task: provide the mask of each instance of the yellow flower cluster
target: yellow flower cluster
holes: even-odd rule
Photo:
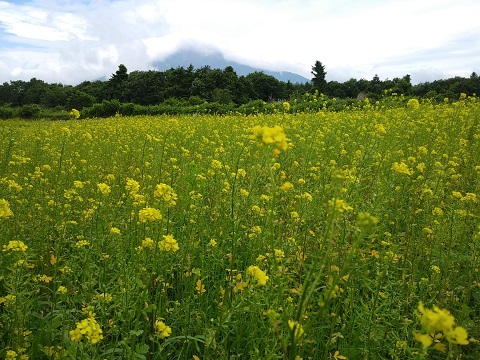
[[[163,321],[157,320],[155,322],[155,331],[157,335],[161,338],[165,338],[170,336],[172,332],[171,328],[164,323]]]
[[[158,242],[158,248],[162,250],[171,252],[175,252],[179,250],[179,246],[177,241],[174,239],[172,235],[164,235],[162,240]]]
[[[398,173],[402,174],[409,175],[409,176],[413,174],[413,171],[409,168],[407,164],[403,162],[394,162],[392,165],[392,170]]]
[[[81,342],[84,335],[88,341],[94,344],[98,343],[99,341],[103,339],[102,330],[100,326],[97,322],[93,317],[89,316],[76,324],[76,328],[69,332],[70,339],[76,342]]]
[[[346,212],[344,211],[349,211],[353,210],[353,207],[349,206],[345,200],[333,198],[327,202],[329,203],[328,204],[329,208],[334,208],[336,212],[337,211],[341,213]]]
[[[104,195],[108,195],[111,191],[111,189],[109,185],[105,183],[97,183],[97,185],[98,191]]]
[[[73,119],[77,119],[80,118],[80,112],[76,109],[72,109],[69,114]]]
[[[9,294],[4,297],[0,297],[0,304],[5,304],[5,306],[9,306],[14,304],[16,300],[16,296],[11,294]]]
[[[148,237],[143,240],[142,241],[140,248],[141,249],[146,248],[150,250],[154,250],[155,248],[155,242],[149,237]]]
[[[433,342],[433,336],[437,333],[443,333],[449,343],[454,344],[466,345],[469,343],[467,330],[460,326],[455,326],[455,319],[448,310],[439,308],[434,305],[432,310],[424,307],[423,303],[420,302],[417,311],[417,316],[420,320],[421,325],[423,332],[414,332],[414,338],[426,348],[430,347]],[[437,349],[441,350],[443,348],[436,346]]]
[[[273,127],[256,125],[252,130],[253,134],[249,137],[252,139],[268,145],[273,144],[278,150],[285,151],[289,146],[288,139],[282,127],[278,125]]]
[[[7,245],[3,245],[3,252],[15,251],[16,252],[25,252],[28,248],[29,247],[22,242],[23,241],[15,240],[11,240]]]
[[[146,208],[139,210],[139,220],[142,222],[147,222],[147,221],[151,222],[162,219],[162,215],[160,211],[157,209],[149,207],[146,207]]]
[[[266,283],[269,279],[265,272],[261,270],[258,266],[257,266],[252,265],[247,268],[247,274],[253,276],[256,280],[258,285],[266,285]]]
[[[176,201],[178,198],[177,194],[174,191],[169,185],[162,183],[157,185],[153,195],[156,197],[161,197],[166,202],[168,206],[172,206],[176,205]]]
[[[4,199],[0,199],[0,218],[7,218],[13,216],[13,212],[11,210],[9,206],[9,202],[8,201]]]

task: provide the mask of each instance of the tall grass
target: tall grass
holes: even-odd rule
[[[450,358],[477,359],[480,352],[480,292],[479,263],[480,106],[474,97],[451,104],[388,109],[367,104],[363,109],[333,113],[238,116],[120,117],[106,119],[58,122],[2,121],[0,128],[0,238],[0,357],[14,359],[375,359]],[[434,328],[419,310],[419,303],[454,322],[450,328],[467,330],[469,345],[457,344],[442,327]],[[279,125],[288,139],[288,148],[263,137],[257,125],[265,126],[264,131]]]

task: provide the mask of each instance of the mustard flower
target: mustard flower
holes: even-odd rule
[[[165,338],[170,336],[172,332],[171,328],[164,323],[163,321],[157,320],[155,322],[155,331],[157,335],[161,338]]]
[[[80,240],[76,242],[75,246],[78,248],[80,248],[90,245],[90,242],[86,240]]]
[[[22,242],[23,241],[15,240],[11,240],[7,245],[3,245],[3,252],[10,252],[8,251],[17,252],[25,252],[28,248],[29,247]]]
[[[206,288],[201,279],[198,279],[196,283],[195,289],[198,294],[202,294],[206,292]]]
[[[139,211],[139,220],[142,222],[153,221],[160,220],[162,219],[162,215],[159,210],[154,208],[148,207],[145,208],[140,210]]]
[[[146,248],[152,250],[156,249],[155,248],[155,242],[150,238],[148,237],[143,240],[142,239],[141,248]]]
[[[280,190],[285,191],[285,192],[290,190],[294,188],[293,184],[292,183],[287,181],[288,182],[286,182],[282,185],[280,186]]]
[[[282,151],[286,150],[289,146],[288,142],[288,138],[286,136],[282,127],[278,125],[272,127],[256,125],[252,130],[253,134],[249,137],[252,139],[268,145],[273,144],[277,149]]]
[[[279,249],[274,249],[275,258],[277,259],[281,259],[285,257],[284,251],[283,251]]]
[[[105,303],[109,303],[113,301],[113,296],[111,294],[107,293],[101,293],[95,296],[97,297],[95,298],[103,300]]]
[[[399,162],[394,162],[392,165],[391,169],[396,172],[402,174],[409,175],[409,176],[413,174],[413,172],[410,168],[409,169],[407,164],[403,162],[397,163]]]
[[[257,266],[252,265],[247,268],[247,274],[251,275],[252,276],[256,279],[258,285],[266,285],[266,283],[269,279],[269,278],[264,271],[263,271]]]
[[[157,185],[153,195],[156,197],[161,197],[166,202],[168,206],[172,206],[176,205],[176,201],[178,197],[176,193],[174,191],[169,185],[162,183]]]
[[[333,198],[327,202],[330,208],[334,208],[334,210],[340,212],[338,213],[342,213],[346,211],[350,211],[353,210],[353,207],[349,206],[345,200],[338,199],[334,198]]]
[[[116,227],[111,227],[109,232],[110,232],[111,235],[120,235],[121,233],[120,229],[119,229]]]
[[[439,333],[443,333],[449,343],[454,344],[466,345],[469,344],[467,331],[462,326],[455,326],[455,319],[448,310],[440,308],[434,305],[432,309],[425,308],[422,302],[420,302],[417,309],[417,317],[420,319],[420,323],[424,334],[416,332],[414,334],[417,341],[421,342],[424,347],[429,347],[432,343],[426,338],[425,334]]]
[[[304,330],[301,324],[297,322],[292,320],[288,320],[288,325],[290,329],[290,330],[294,331],[294,335],[295,341],[298,341],[303,335],[304,334]]]
[[[67,288],[64,286],[59,286],[57,290],[57,294],[58,293],[63,295],[67,293]]]
[[[8,350],[6,351],[5,360],[15,360],[17,357],[17,352],[16,352],[13,350]]]
[[[11,294],[9,294],[4,297],[0,297],[0,304],[5,304],[5,306],[9,306],[14,304],[16,300],[16,296]]]
[[[0,218],[7,218],[13,216],[13,212],[11,210],[9,206],[10,205],[8,201],[2,198],[1,200],[0,198]]]
[[[76,324],[76,328],[69,332],[70,339],[76,342],[81,342],[84,334],[88,341],[94,344],[98,343],[99,341],[103,339],[102,330],[100,326],[94,318],[89,316]]]
[[[473,193],[467,192],[465,196],[464,196],[459,200],[466,202],[470,201],[471,202],[477,202],[477,197],[475,193]]]
[[[73,108],[70,112],[69,114],[71,118],[76,119],[80,118],[80,112],[76,109]]]
[[[413,109],[418,109],[420,105],[418,99],[410,99],[407,103],[407,107]]]
[[[378,217],[376,217],[369,214],[371,213],[365,212],[359,212],[357,221],[357,225],[361,228],[368,228],[377,225],[379,221]]]
[[[132,194],[137,194],[140,188],[140,187],[139,183],[135,180],[127,177],[125,189],[128,191]]]
[[[177,241],[174,239],[172,235],[164,235],[162,240],[158,242],[158,248],[162,250],[171,252],[175,252],[179,250],[179,246]]]
[[[108,195],[111,191],[111,189],[109,185],[105,183],[97,183],[97,185],[98,191],[104,195]]]

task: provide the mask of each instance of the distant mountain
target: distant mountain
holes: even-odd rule
[[[305,83],[310,81],[310,80],[300,75],[290,72],[285,71],[281,72],[271,71],[257,68],[231,61],[226,60],[220,52],[202,53],[198,51],[190,49],[183,49],[169,56],[165,59],[161,61],[157,61],[152,64],[157,70],[164,71],[173,68],[181,67],[188,68],[191,64],[196,69],[203,67],[207,65],[214,69],[224,69],[228,66],[232,66],[238,76],[244,76],[254,72],[262,72],[265,74],[270,75],[283,82],[300,83]]]

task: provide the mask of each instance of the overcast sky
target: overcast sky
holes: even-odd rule
[[[370,79],[377,73],[382,80],[410,74],[414,83],[458,76],[468,77],[473,71],[480,73],[480,0],[116,0],[32,0],[0,1],[0,82],[36,78],[49,82],[58,82],[75,85],[85,80],[93,80],[113,74],[122,62],[130,71],[153,69],[152,62],[163,59],[177,50],[188,47],[204,52],[221,52],[225,59],[268,70],[295,72],[310,79],[311,68],[317,59],[326,66],[327,80],[345,81],[353,77]]]

